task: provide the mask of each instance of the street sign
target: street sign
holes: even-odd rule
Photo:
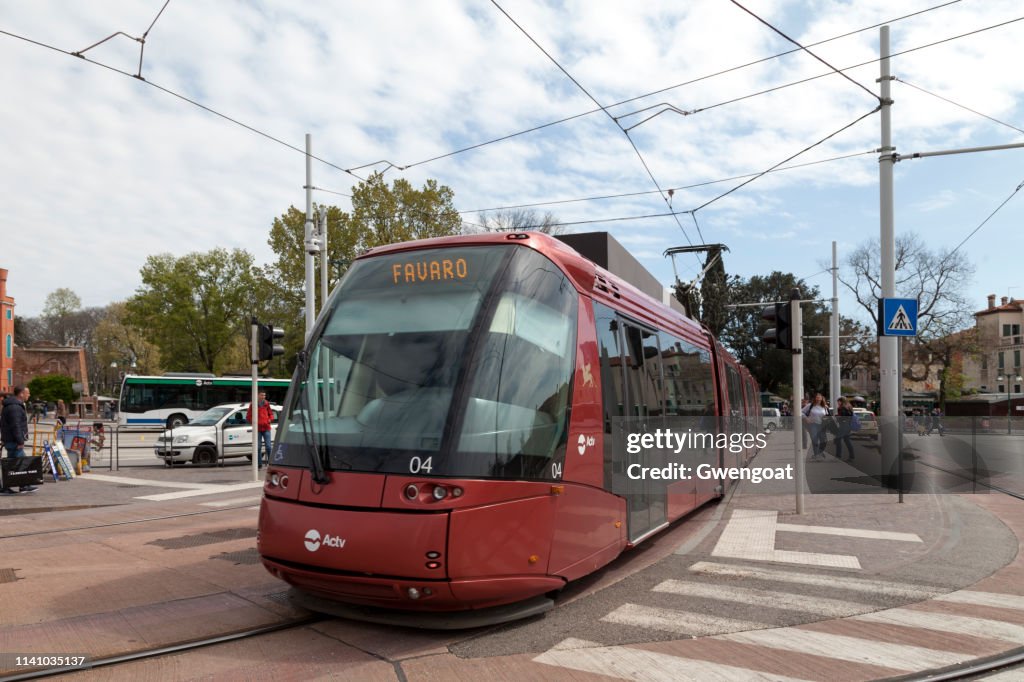
[[[879,298],[878,336],[916,336],[918,321],[918,301],[914,299]]]

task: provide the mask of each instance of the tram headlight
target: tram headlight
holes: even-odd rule
[[[443,486],[439,485],[435,485],[432,491],[432,495],[434,499],[439,501],[445,499],[448,494],[447,488]]]
[[[270,477],[270,481],[271,485],[277,487],[280,483],[280,478],[278,473],[274,472]]]
[[[419,494],[419,490],[415,484],[410,484],[405,487],[404,492],[405,497],[410,500],[415,500]]]
[[[452,490],[452,495],[454,498],[458,498],[462,496],[464,490],[460,487],[454,487]]]
[[[414,587],[410,587],[407,591],[408,597],[413,600],[418,600],[421,595],[420,591]]]

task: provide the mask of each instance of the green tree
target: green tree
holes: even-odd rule
[[[96,347],[96,363],[101,371],[103,380],[96,385],[104,384],[112,391],[117,389],[121,373],[158,374],[162,372],[159,350],[156,345],[146,340],[144,332],[129,321],[127,302],[116,302],[108,305],[102,318],[97,324],[94,333],[94,343]]]
[[[245,368],[236,367],[238,341],[248,339],[251,317],[263,312],[268,284],[253,262],[252,255],[243,250],[215,249],[206,253],[191,253],[179,258],[166,254],[150,256],[140,272],[143,284],[126,304],[127,321],[136,328],[145,330],[145,340],[159,348],[161,361],[166,368],[181,371],[203,371],[217,373]]]
[[[28,385],[31,396],[30,400],[37,400],[47,402],[55,402],[60,399],[69,404],[75,399],[73,388],[74,379],[70,376],[55,374],[50,374],[37,377],[31,380]]]
[[[370,248],[408,240],[455,235],[461,232],[462,221],[453,203],[454,194],[450,188],[430,179],[418,190],[401,177],[388,186],[380,173],[374,173],[364,182],[353,187],[352,210],[350,214],[337,207],[326,207],[328,278],[331,289],[358,254]],[[271,366],[279,375],[294,365],[294,356],[304,341],[305,273],[305,213],[293,206],[273,220],[268,242],[277,259],[264,275],[271,284],[264,309],[268,319],[260,321],[275,323],[285,329],[284,345],[286,350],[284,362],[272,361]],[[321,206],[314,206],[314,213],[319,213]]]
[[[490,212],[481,212],[478,219],[480,224],[476,226],[469,225],[468,229],[481,232],[527,231],[535,231],[555,235],[563,233],[566,228],[560,226],[555,215],[550,212],[539,213],[532,209],[517,208],[513,209],[501,209]]]
[[[748,367],[763,390],[776,391],[791,383],[791,352],[767,346],[760,338],[768,324],[760,319],[763,306],[732,308],[722,329],[720,339],[741,363]],[[793,274],[776,271],[767,276],[753,276],[749,280],[734,276],[728,280],[727,290],[729,303],[742,304],[763,302],[765,306],[778,301],[788,301],[792,288],[798,288],[803,299],[818,299],[819,289],[796,278]],[[807,392],[820,391],[825,394],[828,380],[828,340],[807,340],[804,344],[804,387]],[[818,336],[828,334],[828,314],[820,304],[805,303],[802,307],[804,336]]]

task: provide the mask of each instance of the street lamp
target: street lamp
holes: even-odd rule
[[[1011,400],[1011,393],[1010,382],[1012,380],[1019,384],[1024,379],[1019,375],[1012,377],[1000,374],[997,378],[997,381],[1006,381],[1007,401],[1007,432],[1009,436],[1012,433],[1011,428],[1011,409],[1012,405]]]

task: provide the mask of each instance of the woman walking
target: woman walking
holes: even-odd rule
[[[805,419],[811,438],[812,454],[811,461],[824,460],[824,420],[828,415],[828,410],[823,395],[817,392],[812,401],[803,411]]]

